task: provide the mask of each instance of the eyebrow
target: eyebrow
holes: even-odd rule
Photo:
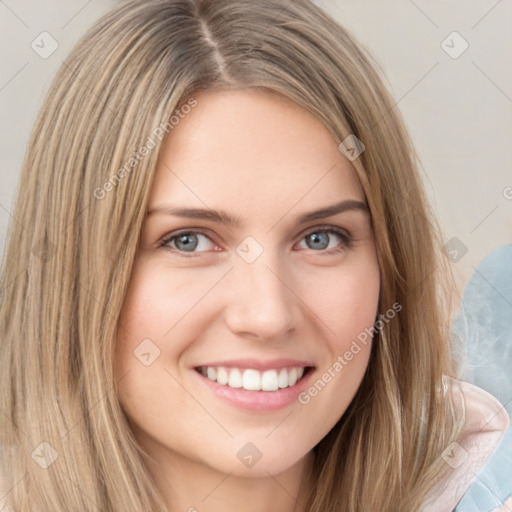
[[[193,219],[198,219],[211,221],[219,223],[223,223],[230,227],[240,228],[243,224],[241,219],[221,210],[217,211],[211,209],[191,208],[174,207],[168,204],[162,204],[151,208],[146,215],[150,216],[156,213]],[[352,199],[348,199],[320,209],[306,213],[298,217],[297,222],[303,224],[315,220],[326,218],[341,213],[349,211],[359,211],[363,213],[370,213],[367,204],[361,201]]]

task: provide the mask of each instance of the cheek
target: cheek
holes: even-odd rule
[[[162,384],[155,376],[162,373],[162,361],[168,357],[166,345],[164,343],[164,334],[172,327],[171,305],[174,301],[169,295],[163,293],[164,283],[156,278],[157,273],[148,272],[143,268],[135,266],[129,288],[119,317],[115,355],[115,376],[119,383],[119,397],[126,409],[130,410],[131,406],[142,403],[150,409],[153,402],[158,395],[158,386]]]
[[[331,352],[342,354],[357,336],[373,326],[377,316],[380,287],[380,275],[376,257],[369,251],[365,258],[360,258],[329,273],[316,273],[313,281],[316,285],[310,288],[308,303],[322,321]]]
[[[349,263],[329,275],[317,273],[315,281],[316,285],[310,295],[311,307],[322,320],[326,352],[315,379],[299,398],[299,402],[305,407],[313,417],[322,418],[320,429],[325,435],[344,413],[357,392],[367,368],[372,348],[372,331],[378,312],[378,304],[380,288],[380,275],[376,257],[371,250],[365,256]]]
[[[131,282],[121,313],[119,321],[120,327],[119,348],[125,351],[132,351],[142,340],[149,338],[162,350],[168,352],[170,347],[174,353],[178,353],[185,348],[180,342],[180,337],[173,336],[173,332],[179,331],[182,323],[201,306],[201,301],[218,278],[216,275],[211,275],[200,276],[198,271],[188,272],[182,269],[178,272],[167,269],[154,265],[141,264],[134,272]],[[173,343],[168,343],[171,338]]]
[[[181,378],[177,363],[195,336],[204,326],[199,320],[205,315],[198,314],[204,304],[200,301],[219,278],[211,275],[198,278],[198,269],[193,274],[182,269],[178,272],[154,265],[147,265],[142,259],[135,267],[127,294],[120,315],[115,354],[114,375],[119,384],[119,398],[128,415],[143,425],[149,417],[158,417],[163,424],[176,421],[171,414],[163,411],[179,410],[186,407],[186,395],[173,377]]]

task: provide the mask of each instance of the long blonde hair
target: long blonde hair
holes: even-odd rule
[[[448,469],[440,456],[461,429],[453,404],[443,390],[443,375],[456,376],[448,338],[448,309],[438,272],[443,268],[438,231],[422,189],[419,162],[395,103],[385,87],[379,65],[354,37],[309,0],[130,0],[117,5],[82,38],[59,70],[37,118],[27,149],[1,274],[0,431],[2,470],[12,489],[8,497],[14,511],[166,511],[117,398],[112,365],[119,315],[127,288],[164,135],[172,136],[171,116],[177,116],[199,91],[254,88],[283,95],[321,119],[338,144],[351,134],[364,142],[366,149],[352,164],[359,177],[370,208],[381,271],[380,312],[398,302],[403,310],[375,334],[372,356],[361,387],[345,414],[315,449],[314,482],[306,512],[417,511],[437,478]]]

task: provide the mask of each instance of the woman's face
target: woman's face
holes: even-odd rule
[[[281,472],[300,462],[340,419],[359,387],[368,363],[372,343],[352,343],[376,319],[380,280],[375,244],[364,194],[353,169],[321,122],[289,101],[272,94],[246,90],[199,94],[196,105],[171,131],[160,158],[131,282],[121,314],[115,365],[119,397],[140,444],[160,463],[183,460],[227,474],[261,476]],[[320,212],[342,202],[338,212]]]

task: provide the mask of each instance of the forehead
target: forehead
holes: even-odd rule
[[[344,198],[364,200],[364,195],[357,176],[350,163],[342,154],[327,128],[314,116],[284,97],[251,89],[202,93],[194,96],[198,104],[174,126],[166,140],[157,168],[150,204],[176,202],[226,209],[228,204],[254,212],[274,214],[276,208],[290,208],[299,202],[303,208],[315,207],[322,203],[333,203]]]

